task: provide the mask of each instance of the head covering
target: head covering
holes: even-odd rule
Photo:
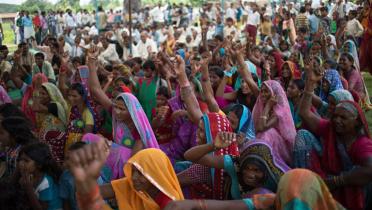
[[[48,82],[48,78],[42,73],[36,73],[32,79],[32,84],[29,86],[27,88],[23,97],[21,105],[22,110],[29,119],[34,123],[36,122],[36,119],[34,111],[32,109],[32,105],[33,101],[32,100],[34,92],[36,87],[36,84],[40,79],[41,83],[42,84]]]
[[[362,134],[363,134],[369,138],[370,138],[369,128],[368,127],[368,123],[365,117],[365,115],[363,111],[357,103],[353,101],[340,101],[342,102],[338,103],[336,107],[341,107],[343,108],[355,116],[362,122]]]
[[[135,126],[138,132],[143,144],[145,148],[159,148],[159,146],[156,139],[150,124],[139,102],[135,96],[129,93],[122,93],[115,99],[122,99],[124,102]],[[122,122],[118,121],[115,115],[115,112],[113,112],[113,125],[114,131],[113,129],[114,142],[121,145],[128,147],[133,146],[136,139],[134,139],[131,132],[127,126]]]
[[[335,36],[331,34],[329,34],[328,37],[330,37],[331,41],[331,43],[333,46],[337,46],[337,44]]]
[[[280,210],[304,209],[321,210],[341,210],[345,209],[333,198],[322,178],[313,172],[309,170],[303,169],[295,169],[286,173],[281,179],[278,186],[278,189],[275,200],[275,209]]]
[[[354,62],[354,67],[359,71],[360,71],[359,58],[358,54],[358,50],[354,42],[355,41],[353,41],[349,39],[350,40],[345,41],[342,47],[342,52],[347,53],[348,53],[353,56]],[[345,51],[345,47],[347,46],[348,47],[348,51]]]
[[[101,171],[100,177],[104,183],[109,183],[113,180],[115,180],[124,177],[124,173],[122,169],[123,169],[125,162],[125,151],[123,147],[117,144],[113,143],[112,144],[110,150],[109,156],[107,157],[106,162]],[[85,142],[89,144],[96,143],[103,139],[101,136],[89,133],[83,136],[82,141]]]
[[[138,170],[162,193],[172,200],[182,200],[184,199],[180,185],[171,163],[167,156],[161,150],[152,148],[150,149],[145,149],[140,151],[133,156],[124,167],[125,178],[113,181],[112,180],[112,185],[117,201],[119,209],[134,210],[160,210],[159,205],[145,192],[139,192],[134,189],[132,178],[132,165]]]
[[[58,117],[66,126],[67,122],[67,117],[66,115],[68,107],[66,102],[58,88],[53,84],[48,82],[47,83],[43,83],[42,86],[46,89],[51,100],[50,102],[56,104],[58,109]]]
[[[293,79],[297,79],[301,78],[301,73],[297,68],[295,63],[291,61],[287,61],[282,64],[280,70],[281,68],[281,73],[282,75],[282,70],[285,64],[288,64],[291,74],[291,75]]]
[[[233,132],[233,131],[227,118],[221,114],[215,113],[209,113],[203,115],[202,119],[204,123],[205,129],[205,133],[207,144],[212,144],[216,137],[219,132]],[[223,170],[216,170],[212,167],[211,171],[213,182],[213,188],[214,198],[222,200],[224,197],[224,183]],[[233,142],[229,147],[215,151],[213,155],[219,156],[228,155],[235,156],[239,156],[239,150],[237,144]]]
[[[331,69],[326,71],[324,76],[323,79],[327,81],[329,84],[329,89],[328,93],[325,93],[321,86],[320,89],[319,96],[323,101],[328,102],[328,94],[336,90],[343,89],[342,80],[341,82],[340,76],[337,70],[333,70]]]
[[[260,140],[256,140],[258,141],[248,142],[242,146],[241,155],[239,161],[240,168],[244,167],[248,163],[254,161],[262,166],[264,170],[265,174],[264,187],[274,192],[276,191],[277,185],[281,176],[285,173],[291,169],[278,157],[276,155],[273,151],[270,145]]]
[[[292,150],[296,134],[296,131],[291,112],[288,100],[285,92],[279,82],[272,80],[268,80],[262,84],[267,86],[271,94],[271,96],[275,96],[277,99],[277,104],[273,108],[273,112],[278,119],[278,121],[274,127],[265,131],[258,133],[256,133],[256,137],[270,143],[273,148],[280,156],[286,163],[290,164],[292,160]],[[255,128],[257,128],[257,125],[266,105],[261,94],[261,92],[253,109],[253,119],[255,124]]]
[[[331,95],[335,100],[337,105],[340,101],[342,101],[347,100],[352,101],[354,100],[352,94],[347,90],[342,89],[338,89],[338,90],[333,91],[330,93],[330,97]]]
[[[129,66],[122,64],[118,64],[120,65],[115,66],[115,70],[116,68],[123,76],[126,75],[131,75],[131,68]]]
[[[240,116],[238,130],[237,128],[236,133],[244,133],[246,137],[246,139],[251,140],[255,139],[255,131],[254,124],[251,111],[244,105],[240,104],[237,104],[233,106],[233,110],[236,107],[241,107],[242,109],[242,115]]]
[[[256,65],[251,62],[252,61],[247,60],[246,62],[245,60],[245,63],[247,67],[251,74],[253,74],[257,76],[258,80],[258,85],[260,88],[261,84],[261,80],[259,76],[258,77],[257,69]],[[237,90],[241,87],[242,79],[241,75],[239,73],[235,83],[234,88],[236,90]],[[236,68],[235,71],[234,70],[232,67],[232,71],[236,72],[237,70]]]

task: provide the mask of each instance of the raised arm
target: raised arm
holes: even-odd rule
[[[66,84],[67,80],[67,76],[66,74],[68,70],[68,60],[69,58],[68,53],[64,53],[66,54],[62,57],[62,65],[61,63],[59,78],[58,87],[60,90],[64,98],[67,98],[68,90],[68,86]]]
[[[89,73],[89,77],[88,82],[91,94],[94,96],[95,100],[99,103],[107,110],[108,110],[112,107],[112,103],[111,101],[102,89],[97,75],[97,68],[98,64],[97,59],[99,51],[98,50],[96,46],[92,46],[89,51],[87,60],[88,60]]]
[[[208,108],[210,112],[214,112],[218,113],[220,110],[217,102],[215,99],[212,87],[210,80],[208,69],[209,60],[207,58],[202,60],[201,68],[202,72],[202,77],[201,81],[204,94],[206,102],[207,102]]]
[[[301,117],[303,121],[307,125],[310,132],[314,132],[317,130],[319,122],[320,122],[321,118],[311,111],[312,100],[314,93],[313,94],[317,81],[318,81],[323,77],[320,75],[316,75],[314,71],[313,73],[313,68],[312,68],[307,71],[307,80],[305,85],[305,89],[302,97],[301,100],[299,108],[299,114]]]
[[[243,50],[234,49],[234,53],[237,59],[237,62],[239,66],[238,71],[243,79],[248,85],[249,87],[252,91],[255,97],[258,97],[259,93],[259,89],[252,76],[244,60]]]
[[[175,69],[179,83],[181,90],[181,97],[184,103],[189,114],[191,120],[194,124],[198,124],[200,120],[203,115],[201,111],[196,97],[190,85],[190,83],[185,72],[185,64],[183,60],[180,56],[177,56],[177,64],[175,67]]]

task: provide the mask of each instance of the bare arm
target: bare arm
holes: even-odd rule
[[[255,97],[258,97],[259,93],[259,89],[257,85],[253,79],[253,78],[245,62],[244,63],[244,58],[242,53],[237,53],[237,59],[239,66],[240,64],[240,68],[238,68],[238,70],[243,79],[248,85],[252,91]]]
[[[184,156],[186,160],[188,160],[194,163],[196,163],[213,168],[222,169],[224,168],[224,161],[223,156],[215,156],[208,154],[214,151],[214,145],[210,144],[205,144],[203,145],[196,146],[192,148],[185,152]]]
[[[91,93],[97,101],[99,103],[107,110],[108,110],[112,107],[112,103],[111,101],[102,89],[99,82],[97,74],[97,65],[98,63],[96,58],[97,52],[95,49],[92,49],[92,53],[91,58],[88,58],[89,76],[88,82]]]
[[[203,201],[191,200],[185,200],[183,201],[173,201],[168,204],[165,208],[164,210],[197,210],[201,209],[212,210],[233,210],[231,209],[238,210],[252,210],[254,209],[249,209],[247,205],[244,201],[240,200],[227,201],[207,200]]]
[[[202,86],[207,104],[210,112],[214,112],[218,113],[220,109],[219,108],[218,104],[215,99],[213,92],[212,86],[209,78],[208,65],[209,62],[204,60],[201,68],[202,70]]]
[[[102,197],[105,200],[115,198],[115,194],[112,186],[111,183],[102,185],[99,186]]]

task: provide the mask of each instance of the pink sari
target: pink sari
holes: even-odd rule
[[[285,92],[279,82],[273,80],[269,80],[262,83],[270,89],[271,95],[275,95],[278,100],[277,104],[273,108],[273,112],[278,118],[278,123],[273,127],[267,130],[262,132],[256,133],[256,138],[261,139],[265,142],[269,143],[272,147],[275,154],[279,156],[290,166],[292,162],[292,150],[296,134],[296,131],[292,117],[289,104]],[[260,93],[252,113],[254,122],[256,127],[265,107],[265,104]]]
[[[159,146],[151,126],[146,115],[139,102],[135,96],[129,93],[122,93],[115,99],[122,99],[125,103],[126,106],[135,125],[136,130],[132,131],[122,122],[118,121],[115,115],[115,112],[113,112],[113,141],[118,144],[123,146],[126,151],[124,157],[125,161],[129,159],[132,153],[132,149],[134,145],[136,140],[141,140],[145,148],[159,148]]]

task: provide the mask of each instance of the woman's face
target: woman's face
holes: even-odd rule
[[[288,63],[286,63],[283,65],[282,72],[282,77],[285,78],[290,78],[291,76],[291,71],[289,66]]]
[[[147,78],[151,78],[153,75],[153,70],[152,72],[151,68],[145,68],[144,70],[143,68],[144,74],[144,76]]]
[[[299,55],[298,53],[291,53],[290,58],[289,56],[289,61],[291,61],[295,63],[298,63],[298,59]]]
[[[197,133],[197,144],[200,145],[204,144],[206,143],[205,128],[204,121],[201,119],[199,122]]]
[[[335,131],[338,135],[353,133],[354,133],[356,128],[358,124],[358,118],[356,117],[351,113],[345,109],[341,107],[336,107],[331,119],[332,121],[333,127]]]
[[[255,188],[260,186],[264,177],[264,173],[259,167],[254,164],[252,164],[248,163],[244,169],[242,170],[243,180],[244,184],[250,187]]]
[[[136,191],[143,192],[147,192],[152,186],[151,182],[133,165],[132,166],[132,178],[133,186]]]
[[[228,119],[233,130],[237,130],[239,126],[240,122],[240,120],[238,116],[237,116],[235,112],[231,111],[227,116],[227,120]]]
[[[168,99],[166,97],[162,95],[158,95],[156,100],[157,106],[158,107],[165,106],[167,105],[167,101]]]
[[[210,79],[212,87],[216,88],[220,84],[221,78],[218,77],[215,73],[211,71],[210,74]]]
[[[18,161],[18,165],[17,166],[19,170],[22,174],[26,173],[29,174],[33,174],[37,169],[37,165],[35,161],[34,161],[29,157],[25,154],[21,154],[21,155]]]
[[[72,106],[76,106],[84,103],[83,98],[78,92],[79,91],[74,90],[70,90],[68,95],[68,99],[70,103]]]
[[[242,92],[245,96],[246,95],[250,93],[250,89],[247,83],[243,80],[242,79],[241,88]]]
[[[270,90],[265,83],[262,87],[260,92],[261,98],[265,104],[271,97],[271,93]]]
[[[127,107],[122,99],[117,99],[114,104],[113,106],[116,119],[119,121],[126,122],[131,119],[130,113],[129,112],[127,108]]]
[[[45,88],[40,88],[39,95],[39,99],[41,104],[46,105],[51,101],[49,100],[51,100],[49,95]]]
[[[297,98],[297,97],[301,96],[301,91],[294,82],[291,81],[288,86],[287,91],[287,97],[291,99]]]
[[[328,93],[330,89],[330,83],[328,82],[329,81],[323,78],[322,81],[322,90],[326,93]]]
[[[352,62],[345,56],[341,56],[339,60],[339,67],[343,70],[347,71],[347,70],[351,69],[352,65]]]
[[[275,57],[274,59],[274,57],[270,55],[270,56],[267,57],[267,60],[270,65],[270,69],[276,69]]]

